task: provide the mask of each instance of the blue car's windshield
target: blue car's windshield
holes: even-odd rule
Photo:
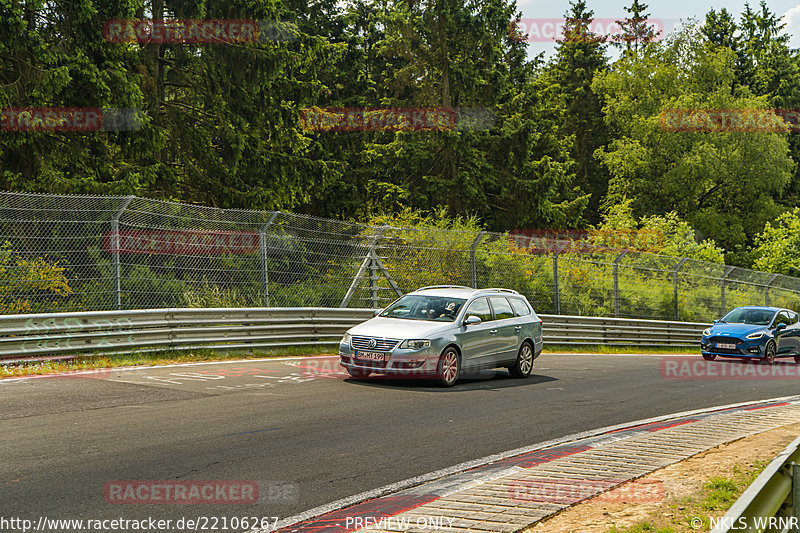
[[[756,325],[769,325],[772,321],[776,311],[765,309],[739,308],[733,310],[725,315],[720,321],[727,323],[740,323]]]
[[[408,295],[402,297],[383,311],[379,316],[384,317],[418,320],[428,320],[448,322],[453,322],[459,311],[466,300],[462,299],[435,296],[413,295]]]

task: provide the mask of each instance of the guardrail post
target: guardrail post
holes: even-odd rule
[[[771,285],[778,276],[778,274],[773,274],[765,286],[765,306],[769,306],[769,289]]]
[[[619,304],[619,297],[618,274],[618,267],[619,263],[624,256],[628,253],[628,250],[623,250],[619,255],[613,262],[613,280],[614,302],[615,315],[614,316],[618,318],[620,313]]]
[[[261,228],[259,232],[259,245],[261,269],[262,299],[262,303],[264,307],[270,307],[269,292],[268,266],[267,264],[267,251],[266,238],[267,232],[276,217],[281,211],[274,211],[266,223]]]
[[[733,271],[734,267],[732,266],[727,266],[724,271],[722,278],[720,280],[720,291],[721,299],[720,316],[724,316],[726,312],[725,293],[725,282],[729,274]]]
[[[119,219],[135,197],[133,196],[126,197],[121,206],[115,213],[111,223],[111,244],[112,266],[113,293],[114,297],[114,310],[121,310],[121,283],[120,260],[119,256],[120,252]]]
[[[485,231],[480,231],[471,246],[470,253],[470,263],[471,281],[471,285],[473,288],[477,288],[477,282],[476,259],[476,249],[478,245],[481,241],[486,233]]]
[[[682,258],[676,265],[672,272],[673,278],[674,307],[674,320],[677,321],[679,320],[678,287],[678,283],[677,274],[681,267],[687,262],[688,258]]]

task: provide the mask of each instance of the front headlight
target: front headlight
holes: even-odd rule
[[[427,348],[431,346],[431,341],[426,339],[409,339],[404,341],[400,344],[399,348],[404,349],[415,349],[415,350]]]
[[[345,333],[342,338],[340,342],[340,344],[345,344],[349,345],[350,344],[351,336],[349,333]]]
[[[707,336],[711,335],[711,328],[706,328],[702,333],[703,336]]]
[[[766,335],[763,331],[759,331],[761,332],[757,332],[746,335],[746,339],[755,340],[753,339],[758,339]]]

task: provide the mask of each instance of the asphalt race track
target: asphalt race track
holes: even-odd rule
[[[87,375],[0,381],[0,515],[36,520],[40,517],[72,519],[218,517],[287,517],[347,496],[470,460],[583,431],[680,411],[797,394],[796,364],[779,361],[785,380],[752,375],[747,379],[717,379],[739,361],[715,361],[709,365],[721,375],[678,380],[665,377],[663,360],[657,356],[544,355],[537,359],[533,377],[525,380],[512,379],[503,371],[464,381],[450,389],[435,388],[428,380],[354,380],[339,373],[334,360],[270,360],[119,370]],[[258,483],[258,502],[241,504],[109,504],[103,496],[106,483],[127,480],[246,480]],[[701,361],[699,355],[682,360]]]

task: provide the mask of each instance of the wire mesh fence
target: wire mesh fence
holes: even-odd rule
[[[539,313],[707,321],[738,305],[764,304],[800,309],[800,279],[694,260],[608,248],[568,251],[528,249],[515,236],[500,233],[365,225],[280,212],[220,209],[132,197],[107,197],[0,193],[0,314],[175,307],[383,307],[399,295],[425,285],[452,284],[477,287],[509,287],[526,295]]]

